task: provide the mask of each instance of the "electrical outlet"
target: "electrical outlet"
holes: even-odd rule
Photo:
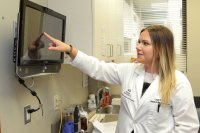
[[[28,109],[31,109],[31,107],[32,106],[28,105],[24,107],[24,123],[26,124],[30,122],[31,122],[31,115],[32,114],[28,113]]]
[[[59,106],[59,96],[58,95],[54,95],[54,110],[58,110]]]

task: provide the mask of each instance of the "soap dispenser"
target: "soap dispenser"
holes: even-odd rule
[[[79,132],[80,128],[80,115],[78,106],[76,105],[75,109],[74,110],[74,132],[76,132],[74,133]]]

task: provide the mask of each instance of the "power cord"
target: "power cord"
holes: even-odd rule
[[[18,78],[19,83],[23,85],[23,86],[29,90],[32,95],[33,96],[34,96],[38,99],[39,105],[40,106],[36,109],[28,109],[27,112],[31,114],[32,113],[38,111],[41,107],[42,111],[42,117],[43,115],[43,111],[42,104],[38,96],[37,97],[37,93],[33,90],[31,89],[26,85],[24,80],[19,77]]]

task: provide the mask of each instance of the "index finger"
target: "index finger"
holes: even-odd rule
[[[45,32],[44,31],[44,35],[53,42],[55,41],[55,38],[54,38]]]

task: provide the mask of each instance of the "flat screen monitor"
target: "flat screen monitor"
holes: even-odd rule
[[[46,38],[43,34],[43,32],[46,32],[52,36],[62,41],[65,41],[65,34],[66,16],[63,15],[46,7],[40,5],[35,3],[28,0],[20,0],[20,5],[18,17],[18,31],[16,39],[16,63],[17,71],[21,70],[22,68],[27,69],[33,68],[33,70],[29,70],[29,74],[28,75],[36,73],[40,73],[39,69],[38,72],[33,72],[35,68],[42,69],[41,72],[42,74],[45,71],[49,73],[58,71],[59,70],[48,69],[56,66],[57,69],[64,60],[64,56],[63,52],[49,51],[48,48],[50,41],[50,40]]]

